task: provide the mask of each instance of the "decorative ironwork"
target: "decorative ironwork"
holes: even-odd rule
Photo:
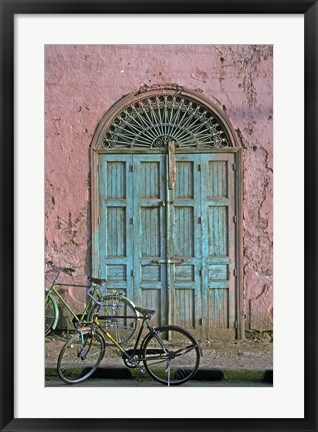
[[[174,95],[161,93],[156,95],[146,97],[132,103],[123,109],[112,121],[103,137],[101,147],[105,149],[158,149],[166,150],[169,142],[174,140],[176,148],[226,148],[232,146],[225,129],[218,117],[203,105],[178,93]]]

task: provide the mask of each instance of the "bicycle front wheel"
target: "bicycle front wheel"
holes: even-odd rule
[[[105,350],[105,345],[103,337],[99,333],[88,330],[85,332],[79,330],[66,342],[61,351],[58,360],[57,368],[59,377],[67,384],[73,384],[81,382],[87,379],[95,372],[104,356]]]
[[[130,340],[132,338],[136,331],[138,323],[138,316],[134,304],[125,297],[116,295],[107,295],[102,301],[104,305],[100,306],[97,305],[93,307],[88,316],[88,322],[91,322],[94,314],[98,314],[100,327],[105,331],[107,331],[118,343],[123,344]],[[106,345],[113,345],[110,340],[105,338]]]
[[[182,328],[177,326],[168,325],[153,329],[156,333],[147,335],[144,345],[143,355],[145,368],[152,378],[161,383],[166,385],[173,386],[180,385],[193,378],[199,367],[200,361],[200,348],[198,343],[195,339],[189,332]]]
[[[50,332],[55,322],[57,321],[58,317],[58,307],[55,301],[50,294],[46,294],[45,297],[45,336],[47,336]]]

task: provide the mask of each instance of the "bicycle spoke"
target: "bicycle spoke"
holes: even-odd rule
[[[149,336],[145,342],[143,359],[146,370],[154,379],[169,386],[182,384],[194,376],[199,366],[200,356],[200,352],[198,344],[190,333],[178,326],[164,326],[156,329],[156,333]],[[163,349],[168,352],[163,353]],[[159,350],[163,354],[158,354]],[[166,339],[169,334],[169,340]]]
[[[92,375],[97,368],[104,355],[105,348],[104,339],[97,333],[77,333],[66,343],[62,349],[58,359],[58,374],[63,381],[70,384],[80,382]]]
[[[194,349],[196,349],[196,345],[192,345],[183,349],[178,350],[174,352],[174,356],[177,356],[185,354],[189,352]]]

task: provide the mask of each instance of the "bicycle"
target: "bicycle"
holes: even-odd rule
[[[54,295],[60,300],[73,317],[73,323],[75,327],[79,327],[85,324],[92,322],[93,316],[97,313],[103,314],[103,317],[107,315],[107,319],[101,319],[102,325],[118,340],[122,343],[126,343],[136,332],[138,322],[135,318],[137,314],[134,303],[130,301],[127,297],[117,291],[113,291],[109,293],[103,294],[100,288],[101,285],[107,282],[108,280],[89,277],[89,281],[95,284],[91,287],[79,284],[69,284],[57,282],[61,272],[71,276],[76,270],[66,267],[62,268],[56,267],[50,260],[48,263],[56,273],[50,288],[45,292],[45,337],[53,330],[55,330],[59,319],[59,309],[58,304],[54,297]],[[78,315],[69,304],[57,290],[58,286],[72,286],[86,288],[90,288],[95,296],[101,300],[98,305],[90,298],[86,303],[84,310]],[[125,316],[125,320],[120,317]]]
[[[74,384],[82,382],[93,375],[104,357],[106,346],[105,337],[120,350],[125,365],[130,368],[138,368],[142,362],[145,369],[141,366],[141,371],[147,371],[153,379],[163,384],[170,386],[180,385],[193,378],[199,367],[201,354],[201,349],[199,344],[190,332],[176,325],[167,325],[156,327],[151,326],[150,322],[156,311],[137,307],[136,308],[140,315],[135,318],[142,321],[133,349],[126,350],[119,341],[112,337],[112,335],[99,324],[99,319],[108,318],[94,314],[93,322],[86,326],[77,329],[76,333],[63,346],[58,358],[57,369],[59,377],[67,384]],[[87,294],[101,307],[101,304],[92,294],[90,289]],[[145,326],[149,331],[141,341],[141,335]]]

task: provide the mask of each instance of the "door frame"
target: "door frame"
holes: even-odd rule
[[[235,290],[235,316],[236,338],[240,339],[244,338],[244,313],[243,280],[243,229],[242,225],[243,219],[242,205],[243,201],[243,178],[242,155],[242,147],[238,136],[230,120],[224,111],[217,105],[213,102],[197,92],[174,85],[167,85],[163,86],[153,86],[146,91],[139,91],[127,95],[118,100],[106,113],[101,120],[97,127],[90,146],[91,188],[91,226],[92,238],[91,242],[92,264],[92,275],[98,278],[99,246],[99,242],[97,236],[100,221],[99,214],[99,205],[98,201],[99,195],[99,156],[107,154],[165,153],[165,150],[155,149],[150,150],[134,149],[103,148],[101,144],[104,136],[106,132],[117,115],[131,104],[146,97],[155,96],[159,94],[175,94],[176,90],[181,95],[190,99],[196,101],[205,107],[217,116],[227,134],[231,147],[222,148],[200,149],[196,153],[234,153],[235,187],[235,211],[236,215],[235,232],[235,237],[236,241],[235,248],[236,279]],[[194,153],[194,150],[180,149],[177,150],[178,153]]]

